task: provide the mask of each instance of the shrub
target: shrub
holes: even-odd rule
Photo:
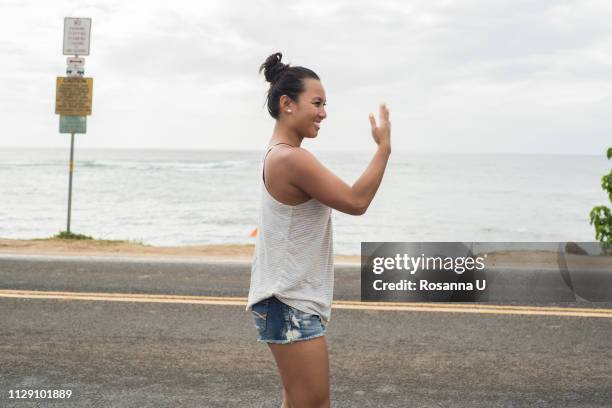
[[[599,241],[604,252],[612,252],[612,213],[611,209],[604,205],[600,205],[593,208],[590,213],[590,224],[595,226],[595,238]],[[610,172],[602,177],[601,182],[602,189],[608,193],[609,200],[612,204],[612,169]],[[612,146],[607,151],[607,158],[612,160]]]

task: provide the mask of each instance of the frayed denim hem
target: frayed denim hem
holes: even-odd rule
[[[295,343],[295,342],[307,340],[312,339],[326,335],[326,332],[322,332],[311,336],[289,340],[267,340],[257,339],[257,342],[263,343],[284,344]]]

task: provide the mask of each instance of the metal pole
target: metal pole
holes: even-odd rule
[[[72,186],[73,171],[74,163],[73,158],[74,160],[74,133],[71,133],[71,146],[70,151],[69,186],[68,204],[67,225],[67,233],[70,234],[71,210]]]

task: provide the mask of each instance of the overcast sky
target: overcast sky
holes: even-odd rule
[[[267,85],[257,68],[269,54],[281,50],[284,62],[306,66],[318,73],[327,92],[327,116],[317,138],[303,144],[315,150],[373,150],[368,117],[382,101],[389,105],[393,126],[392,141],[395,151],[561,153],[603,154],[612,141],[612,1],[500,1],[481,0],[467,1],[315,1],[311,0],[253,1],[0,0],[0,146],[69,146],[70,135],[58,134],[59,117],[54,114],[55,78],[65,74],[66,56],[62,55],[63,16],[92,17],[91,53],[86,59],[86,75],[94,78],[93,113],[88,119],[88,134],[77,136],[77,147],[216,149],[264,149],[275,123],[263,106]]]

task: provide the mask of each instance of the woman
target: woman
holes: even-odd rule
[[[354,216],[364,214],[373,199],[382,179],[391,150],[389,112],[385,105],[380,105],[380,127],[370,113],[372,136],[378,147],[367,169],[353,185],[349,186],[325,167],[307,150],[300,146],[304,138],[315,138],[326,115],[325,107],[326,101],[325,91],[317,75],[307,68],[282,64],[282,53],[276,53],[269,56],[260,68],[270,85],[267,95],[268,112],[277,121],[263,162],[261,212],[251,276],[250,288],[246,310],[251,310],[259,333],[258,341],[267,343],[276,361],[283,384],[283,407],[328,407],[330,403],[329,369],[327,345],[324,335],[330,318],[333,293],[333,260],[331,208]]]

